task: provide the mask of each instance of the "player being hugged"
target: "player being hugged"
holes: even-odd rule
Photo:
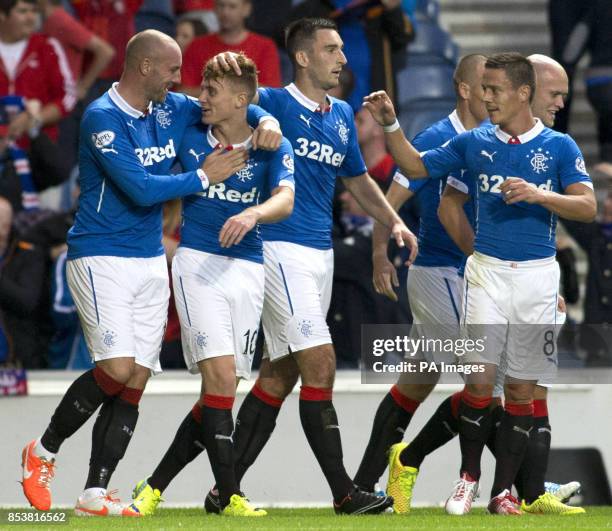
[[[592,183],[585,169],[583,156],[572,138],[547,128],[532,113],[530,106],[535,90],[535,76],[532,64],[519,53],[504,53],[488,57],[483,76],[484,100],[494,128],[478,128],[455,137],[446,146],[426,152],[422,157],[405,138],[397,122],[392,104],[385,92],[377,92],[365,98],[365,104],[385,129],[387,142],[396,161],[405,175],[438,177],[465,169],[464,178],[474,181],[476,209],[474,253],[466,262],[462,322],[468,325],[468,332],[481,336],[480,325],[486,324],[487,346],[485,352],[465,355],[465,363],[485,363],[484,377],[469,376],[459,406],[459,430],[462,459],[460,478],[445,508],[452,514],[466,514],[478,489],[481,455],[488,436],[491,419],[490,407],[496,371],[502,360],[507,366],[504,394],[506,401],[496,440],[497,461],[489,511],[498,514],[521,514],[510,491],[525,450],[533,422],[533,396],[537,380],[548,375],[553,353],[549,348],[556,321],[559,269],[555,259],[555,232],[557,216],[585,222],[595,219],[596,205]]]
[[[202,375],[203,393],[194,413],[199,416],[200,438],[206,448],[218,489],[222,514],[232,516],[264,516],[266,511],[252,508],[239,489],[234,470],[234,455],[232,406],[234,402],[237,378],[249,379],[264,298],[263,248],[258,223],[275,223],[289,216],[293,210],[294,188],[294,163],[290,142],[284,138],[276,152],[252,150],[252,131],[246,120],[247,108],[257,89],[257,70],[252,60],[241,54],[235,57],[243,75],[217,70],[210,61],[205,67],[199,100],[202,106],[202,125],[187,129],[178,157],[185,170],[199,167],[206,158],[218,151],[245,148],[248,153],[246,165],[228,179],[184,199],[181,242],[172,264],[176,304],[181,325],[185,361],[190,372]],[[159,502],[161,493],[168,485],[155,474],[136,486],[134,504],[142,514],[151,514]],[[178,434],[193,420],[189,412]]]
[[[78,499],[74,514],[90,516],[140,516],[135,506],[121,504],[106,491],[113,472],[124,455],[137,423],[140,400],[149,377],[161,371],[159,355],[168,312],[169,280],[162,242],[162,203],[166,200],[205,191],[245,167],[246,149],[217,153],[181,174],[170,174],[187,127],[201,122],[201,109],[197,100],[168,90],[180,80],[181,50],[173,39],[156,30],[147,30],[133,36],[127,44],[124,70],[119,82],[86,108],[80,127],[79,168],[80,199],[74,226],[69,230],[67,276],[89,350],[97,366],[78,377],[67,390],[42,437],[32,441],[24,448],[22,458],[24,495],[37,510],[49,510],[51,502],[50,482],[54,474],[55,457],[63,442],[72,435],[100,408],[93,430],[91,457],[85,491]],[[258,143],[274,148],[281,138],[277,123],[258,126]],[[254,106],[248,112],[256,126],[266,113]]]

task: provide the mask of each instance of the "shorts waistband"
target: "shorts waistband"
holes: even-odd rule
[[[474,252],[472,256],[474,260],[480,264],[497,269],[522,270],[541,268],[555,263],[557,259],[553,256],[541,259],[520,261],[511,261],[499,259],[491,256],[476,252]]]

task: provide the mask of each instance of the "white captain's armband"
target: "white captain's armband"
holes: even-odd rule
[[[393,181],[397,182],[399,184],[403,187],[407,189],[411,188],[410,187],[410,183],[409,179],[404,176],[400,171],[396,171],[393,177]]]

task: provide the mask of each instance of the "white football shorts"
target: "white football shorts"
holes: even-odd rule
[[[556,373],[557,359],[556,336],[558,331],[557,299],[560,273],[558,265],[554,257],[544,259],[518,262],[504,261],[475,252],[467,261],[465,272],[462,320],[471,339],[484,341],[485,348],[468,353],[461,360],[467,363],[490,363],[502,368],[506,375],[524,380],[552,379]]]
[[[279,241],[265,241],[264,246],[265,292],[262,320],[266,345],[264,356],[275,361],[291,353],[318,346],[332,343],[326,320],[327,313],[330,305],[333,279],[333,250],[320,250],[292,243]]]
[[[179,246],[173,260],[172,267],[173,283],[176,306],[180,322],[184,359],[191,374],[199,374],[198,362],[215,357],[235,355],[236,376],[245,379],[250,377],[262,310],[264,293],[264,265],[249,260],[226,257]]]
[[[75,302],[89,351],[94,361],[123,357],[134,357],[136,363],[151,370],[154,375],[161,372],[159,357],[168,314],[168,304],[170,293],[166,259],[164,255],[150,258],[134,258],[107,256],[96,256],[79,258],[67,261],[67,277],[69,288]]]
[[[453,267],[426,267],[412,265],[408,271],[407,286],[408,297],[413,318],[413,324],[411,328],[411,337],[418,338],[450,340],[459,338],[459,329],[461,310],[461,301],[463,285],[463,280],[458,274],[458,270]],[[455,356],[453,352],[436,352],[428,349],[419,351],[413,356],[408,355],[407,358],[422,359],[429,361],[455,363]]]

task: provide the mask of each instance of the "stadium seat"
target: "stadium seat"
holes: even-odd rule
[[[453,110],[456,104],[456,100],[448,98],[447,99],[425,100],[419,100],[415,101],[410,105],[402,109],[398,118],[406,138],[412,139],[420,132],[434,123],[448,116]]]
[[[423,16],[428,18],[432,20],[437,20],[439,15],[440,7],[438,0],[417,0],[416,5],[416,11],[417,17]]]
[[[435,21],[427,20],[419,20],[416,30],[415,40],[408,45],[408,49],[409,61],[413,64],[428,64],[444,62],[455,65],[458,57],[458,47],[453,41],[450,35],[444,31]]]
[[[430,99],[455,99],[455,92],[453,82],[453,76],[454,68],[450,65],[437,64],[431,65],[425,65],[417,64],[413,65],[409,63],[408,66],[402,69],[397,72],[397,96],[400,112],[406,107],[416,100]]]

